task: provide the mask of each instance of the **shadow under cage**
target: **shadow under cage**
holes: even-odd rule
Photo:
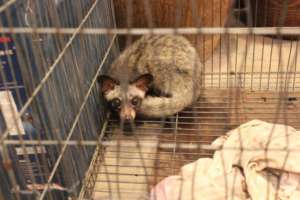
[[[0,1],[1,26],[0,31],[0,89],[0,119],[1,143],[0,182],[0,199],[158,199],[256,199],[260,196],[264,199],[297,199],[300,178],[298,169],[299,114],[299,64],[298,37],[300,33],[295,12],[300,5],[297,0],[256,1],[248,0],[207,1],[135,0],[95,0],[87,1],[55,0],[32,0],[18,1]],[[141,35],[184,35],[196,50],[201,64],[201,93],[197,101],[179,112],[166,117],[137,117],[130,132],[123,129],[118,115],[110,110],[97,81],[98,75],[108,73],[113,63],[124,51],[137,43]],[[126,68],[131,61],[143,60],[143,50],[147,47],[142,47],[135,52],[138,56],[124,64],[124,76],[131,72]],[[158,52],[153,53],[163,54],[163,48]],[[174,57],[174,63],[178,62],[179,58]]]

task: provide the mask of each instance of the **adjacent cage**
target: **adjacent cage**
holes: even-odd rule
[[[0,183],[0,199],[149,199],[164,199],[153,189],[167,177],[177,175],[178,179],[182,174],[182,167],[201,158],[215,158],[220,149],[211,144],[214,140],[245,123],[255,119],[276,124],[283,124],[299,129],[300,68],[299,63],[298,38],[300,31],[297,12],[300,8],[300,2],[296,0],[257,1],[253,0],[187,0],[23,0],[0,0]],[[167,119],[147,118],[136,118],[134,133],[130,136],[124,134],[120,127],[118,118],[113,118],[97,85],[97,76],[107,71],[114,60],[139,37],[146,34],[173,34],[184,35],[196,48],[203,66],[202,94],[196,103]],[[223,199],[233,198],[229,194],[234,193],[235,187],[225,186]],[[291,150],[287,144],[277,151],[279,156],[286,151],[300,153],[300,149]],[[255,199],[252,194],[247,183],[243,191],[247,197]],[[194,196],[190,199],[211,199],[214,191],[207,196],[201,197]],[[277,190],[281,189],[280,184],[281,175],[277,170],[275,174],[279,181]],[[296,185],[291,191],[297,191],[300,178],[293,179]],[[239,145],[239,150],[247,153],[247,149]],[[275,124],[270,132],[278,133]],[[300,172],[292,165],[294,175]],[[286,168],[284,164],[280,169],[286,173]],[[290,137],[286,126],[286,138]],[[240,177],[247,178],[244,171]],[[196,194],[191,186],[191,194]],[[260,151],[268,148],[261,146]],[[242,139],[235,143],[243,143]],[[291,159],[286,155],[285,160]],[[186,195],[182,199],[189,199]]]

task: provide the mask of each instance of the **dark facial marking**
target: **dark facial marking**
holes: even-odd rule
[[[131,104],[135,107],[139,107],[141,103],[141,98],[137,97],[135,97],[131,99]]]
[[[119,98],[115,98],[110,101],[109,102],[110,108],[115,111],[116,111],[120,110],[121,106],[121,100]]]

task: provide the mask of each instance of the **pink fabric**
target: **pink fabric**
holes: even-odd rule
[[[182,167],[180,175],[168,177],[159,183],[152,191],[150,199],[153,200],[204,200],[225,200],[225,199],[238,200],[300,200],[300,133],[293,128],[288,126],[269,123],[257,120],[253,120],[231,131],[225,136],[219,138],[211,144],[222,148],[215,152],[213,158],[203,158]]]
[[[178,189],[180,188],[181,178],[180,176],[169,176],[161,181],[151,192],[151,199],[156,200],[162,199],[165,200],[175,200],[179,199],[179,193]]]

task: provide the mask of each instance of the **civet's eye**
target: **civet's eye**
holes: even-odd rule
[[[134,106],[139,106],[141,102],[141,99],[139,97],[135,97],[131,100],[131,104]]]
[[[121,105],[121,100],[119,98],[115,98],[111,100],[110,103],[111,108],[115,110],[119,109]]]

